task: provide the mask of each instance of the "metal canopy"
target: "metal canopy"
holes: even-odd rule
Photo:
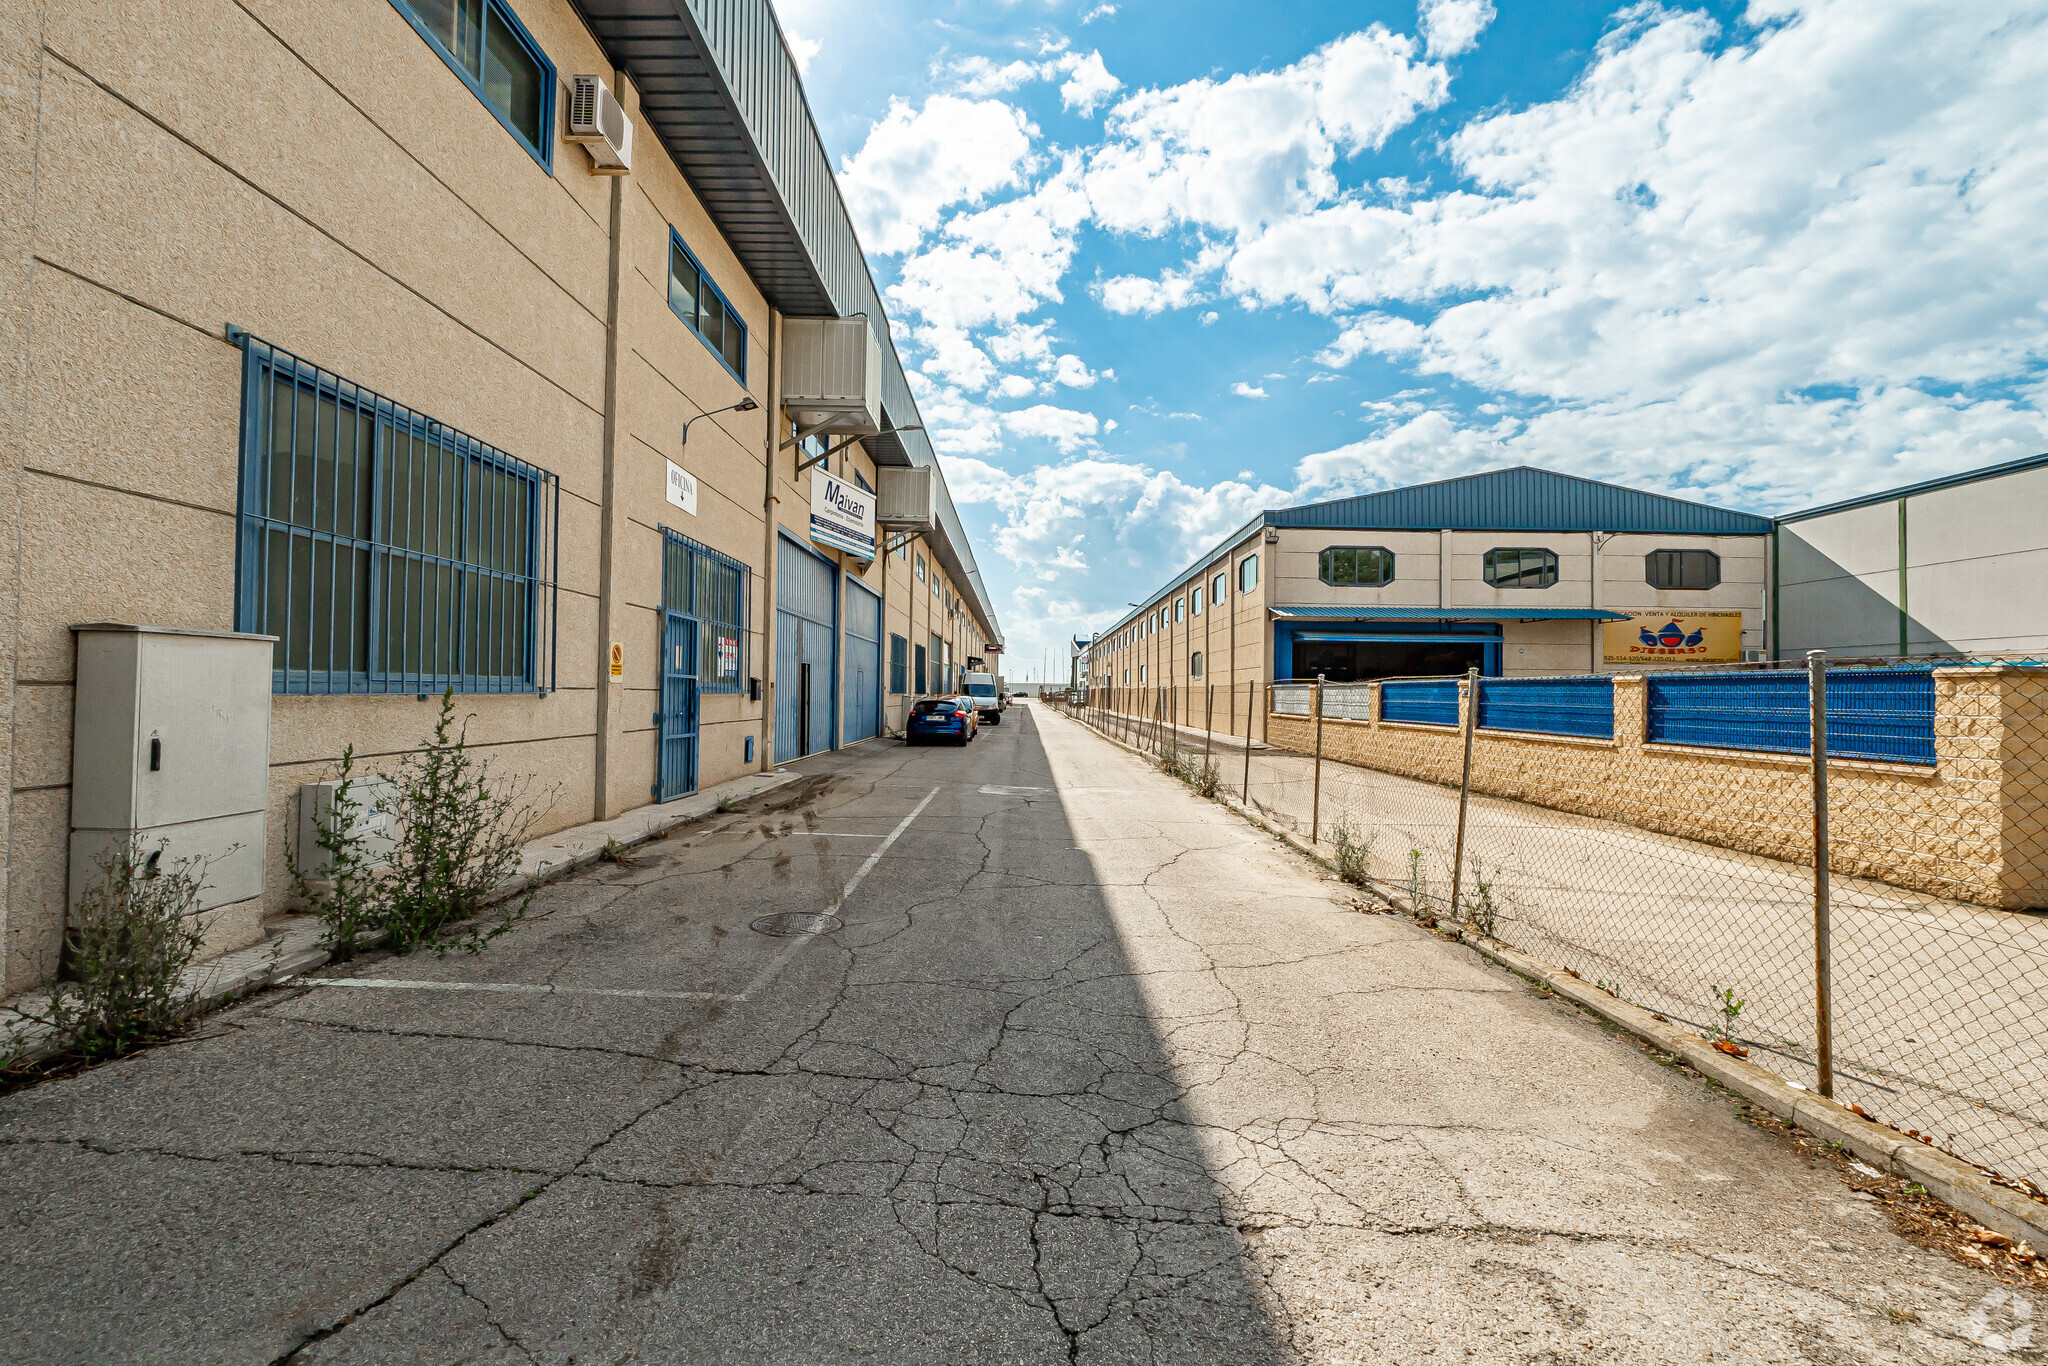
[[[888,318],[843,201],[780,27],[768,0],[572,0],[615,67],[626,72],[639,92],[641,112],[770,306],[790,316],[867,316],[883,346],[882,404],[885,428],[922,426],[921,418],[896,351]],[[947,573],[970,594],[990,644],[1001,642],[999,624],[927,435],[921,429],[862,440],[877,464],[936,468],[940,527],[928,543]]]

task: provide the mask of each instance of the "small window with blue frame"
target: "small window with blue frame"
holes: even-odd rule
[[[553,143],[553,114],[556,79],[555,68],[515,14],[502,0],[392,0],[393,4],[495,116],[542,166],[551,170]]]
[[[672,228],[669,300],[671,308],[704,342],[736,378],[745,383],[746,349],[746,327],[726,298]]]

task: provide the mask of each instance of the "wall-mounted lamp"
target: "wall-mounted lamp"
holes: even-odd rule
[[[702,412],[685,421],[682,431],[681,443],[686,449],[689,428],[696,420],[728,412],[750,412],[756,410],[760,404],[750,395],[724,408]]]

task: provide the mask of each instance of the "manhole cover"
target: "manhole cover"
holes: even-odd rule
[[[822,912],[791,912],[764,916],[751,922],[751,929],[765,935],[781,937],[828,933],[841,927],[842,922],[838,917]]]

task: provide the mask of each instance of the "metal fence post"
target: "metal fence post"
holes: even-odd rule
[[[1247,729],[1244,738],[1244,770],[1243,793],[1246,807],[1250,807],[1249,784],[1252,739],[1251,732],[1254,718],[1257,684],[1255,679],[1247,683]]]
[[[1830,855],[1828,815],[1827,756],[1828,749],[1826,703],[1827,694],[1826,651],[1813,649],[1806,654],[1809,675],[1814,863],[1814,906],[1816,1054],[1819,1093],[1825,1097],[1833,1097],[1831,976]]]
[[[1204,755],[1205,769],[1209,767],[1213,760],[1213,715],[1214,693],[1213,683],[1206,684],[1205,727],[1205,748]]]
[[[1479,670],[1472,666],[1466,673],[1466,693],[1463,720],[1463,755],[1454,847],[1449,907],[1453,919],[1458,917],[1460,889],[1468,810],[1474,733],[1479,696]]]
[[[1319,673],[1314,688],[1315,733],[1314,738],[1314,772],[1312,794],[1311,844],[1320,843],[1319,809],[1320,797],[1320,780],[1322,749],[1322,737],[1323,695],[1325,676]]]

